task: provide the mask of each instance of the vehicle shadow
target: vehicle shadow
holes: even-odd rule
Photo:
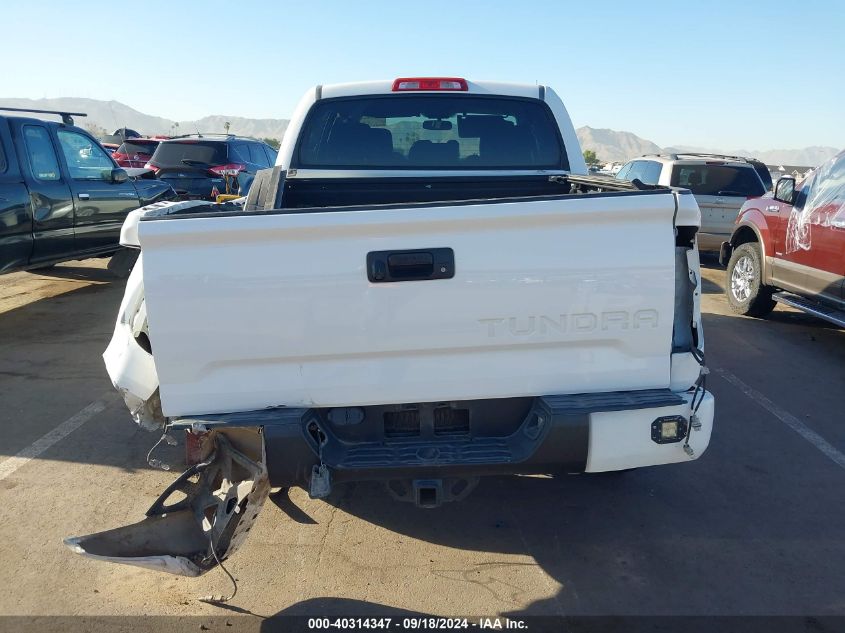
[[[94,295],[113,292],[121,292],[126,282],[95,260],[89,260],[84,263],[79,262],[60,264],[48,269],[15,272],[0,276],[0,342],[4,341],[3,330],[10,329],[17,333],[11,340],[21,341],[22,337],[29,337],[32,328],[55,328],[57,323],[69,323],[67,311],[95,314],[112,308],[112,302],[92,301],[90,297]],[[25,314],[31,317],[24,329],[18,328],[14,314]]]
[[[113,329],[115,316],[119,307],[125,281],[120,283],[105,270],[84,268],[61,270],[57,267],[51,277],[66,279],[99,282],[91,284],[69,285],[55,289],[51,288],[46,289],[26,287],[20,291],[24,301],[0,314],[0,342],[15,342],[16,346],[28,343],[41,344],[50,343],[60,347],[69,337],[92,331],[104,332],[103,341],[107,343],[109,335]]]
[[[108,268],[104,268],[64,264],[60,264],[51,268],[28,271],[30,274],[48,278],[72,280],[86,281],[104,283],[111,283],[119,280]]]
[[[467,565],[437,562],[417,573],[438,576],[454,590],[455,582],[462,583],[478,604],[499,604],[498,613],[510,617],[573,614],[673,615],[700,614],[779,613],[798,608],[789,579],[805,577],[806,555],[784,550],[799,541],[819,542],[842,537],[831,514],[845,515],[845,509],[828,509],[835,485],[824,485],[817,495],[795,496],[790,492],[817,479],[819,472],[812,467],[797,474],[777,466],[777,442],[768,437],[748,445],[768,419],[748,410],[744,399],[730,386],[715,384],[724,419],[745,416],[742,427],[720,426],[706,457],[694,463],[641,469],[633,472],[553,477],[494,477],[485,479],[467,499],[427,511],[392,499],[380,483],[360,483],[337,487],[327,502],[353,517],[389,530],[404,541],[409,538],[449,548],[485,553],[484,561]],[[365,616],[408,612],[389,605],[327,597],[296,602],[276,615]],[[538,600],[519,583],[522,565],[532,565],[555,581],[555,594]],[[821,550],[808,555],[823,567],[819,575],[832,574],[845,559],[845,544],[841,543],[831,558]],[[818,606],[836,598],[834,589],[816,586]],[[466,616],[498,614],[477,612],[468,599]],[[771,565],[779,567],[778,578],[766,578]],[[514,560],[513,555],[529,556],[533,563]],[[786,517],[782,509],[787,498],[791,506]],[[825,520],[807,521],[808,516],[824,516]],[[353,547],[344,556],[357,557]],[[442,614],[431,601],[433,612]]]
[[[715,270],[725,270],[725,268],[718,262],[718,253],[704,252],[700,252],[699,257],[700,267]]]
[[[721,294],[724,292],[724,288],[718,283],[711,280],[706,277],[702,276],[701,285],[703,294]]]

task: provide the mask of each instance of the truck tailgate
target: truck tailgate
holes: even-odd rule
[[[150,338],[160,383],[163,412],[168,416],[250,410],[273,406],[334,406],[444,401],[669,387],[674,294],[674,193],[657,191],[556,197],[543,199],[305,212],[144,219],[139,227]],[[368,279],[368,252],[453,249],[454,277],[375,284]]]

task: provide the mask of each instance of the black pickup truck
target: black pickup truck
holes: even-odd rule
[[[117,165],[94,137],[73,125],[72,113],[50,112],[62,116],[63,122],[49,121],[21,116],[5,116],[0,111],[0,273],[26,269],[44,268],[63,261],[111,254],[117,250],[120,230],[126,215],[134,209],[156,202],[175,198],[175,193],[169,184],[142,176],[143,170],[124,170]]]

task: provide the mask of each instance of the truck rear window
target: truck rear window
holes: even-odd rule
[[[151,142],[134,142],[126,141],[115,152],[129,155],[140,154],[151,156],[160,142],[155,141]]]
[[[175,167],[185,165],[184,160],[190,161],[206,165],[222,165],[228,162],[227,144],[223,142],[204,141],[195,141],[162,142],[156,149],[150,161],[160,167]]]
[[[329,99],[317,103],[308,116],[300,136],[296,168],[394,169],[568,169],[556,124],[548,107],[538,99],[451,95],[399,95]]]
[[[765,192],[764,186],[753,167],[747,166],[713,165],[702,164],[698,165],[677,165],[673,168],[670,185],[690,189],[693,194],[698,195],[731,196],[743,197],[762,196]]]

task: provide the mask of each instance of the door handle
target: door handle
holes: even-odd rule
[[[90,194],[86,193],[80,193],[79,192],[78,197],[80,200],[89,200],[90,198]]]
[[[368,280],[373,283],[393,283],[398,282],[453,278],[455,273],[454,253],[451,248],[434,248],[399,251],[375,251],[367,254],[367,270]]]

